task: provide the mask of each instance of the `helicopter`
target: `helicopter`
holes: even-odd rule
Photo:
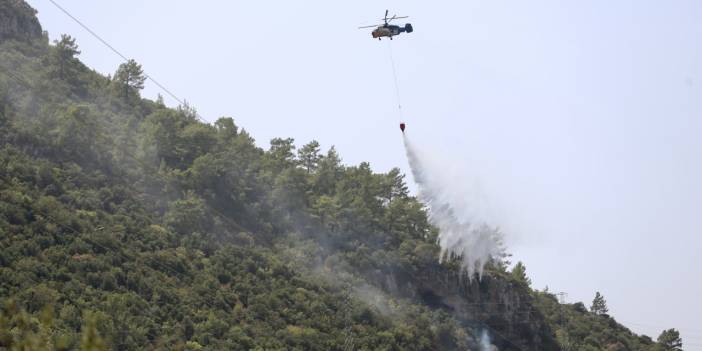
[[[365,26],[359,27],[359,29],[377,27],[371,33],[373,38],[377,38],[381,41],[381,37],[389,37],[392,41],[392,37],[404,32],[409,33],[413,32],[413,28],[410,23],[406,23],[404,27],[397,25],[393,25],[389,24],[390,21],[403,18],[408,18],[408,16],[400,16],[394,15],[388,19],[388,10],[386,10],[384,20],[383,18],[384,24],[376,25]]]

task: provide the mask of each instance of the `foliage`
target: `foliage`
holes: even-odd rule
[[[145,77],[141,66],[135,60],[131,59],[120,65],[115,73],[114,78],[116,84],[123,89],[125,99],[128,99],[130,95],[138,95],[138,92],[144,88]]]
[[[481,281],[471,281],[461,269],[459,258],[449,258],[440,263],[436,229],[429,224],[425,207],[409,192],[404,176],[397,167],[386,173],[375,173],[369,164],[344,165],[333,146],[324,152],[315,140],[298,148],[292,138],[274,138],[265,150],[230,118],[222,117],[212,124],[199,122],[195,109],[186,104],[175,109],[138,97],[146,76],[134,60],[121,64],[112,80],[84,67],[77,58],[78,46],[73,38],[64,36],[52,46],[42,37],[0,38],[0,63],[13,66],[12,75],[0,69],[0,247],[0,298],[8,303],[0,320],[0,343],[7,349],[96,350],[108,349],[247,350],[280,349],[303,350],[341,350],[350,339],[358,350],[428,350],[477,349],[481,333],[487,330],[500,350],[555,350],[569,342],[600,349],[621,343],[630,349],[644,350],[655,343],[637,337],[605,315],[598,316],[574,305],[565,317],[578,322],[561,328],[558,304],[546,293],[533,292],[521,261],[508,273],[506,260],[492,262]]]
[[[82,66],[75,56],[80,54],[75,39],[68,35],[62,34],[60,40],[54,41],[55,45],[51,51],[50,61],[55,69],[52,73],[58,78],[64,80],[71,80],[71,83],[78,85],[81,83],[75,79]]]
[[[527,286],[531,286],[531,282],[530,278],[526,275],[526,268],[524,264],[520,261],[513,267],[513,268],[511,272],[512,277],[517,281]]]
[[[606,314],[599,314],[594,311],[588,311],[581,302],[560,304],[555,296],[547,291],[534,291],[535,301],[535,307],[543,313],[549,323],[553,327],[559,343],[562,348],[572,350],[637,350],[656,351],[661,350],[661,345],[652,341],[649,337],[636,335],[625,327],[617,323],[614,318]]]
[[[682,351],[682,340],[678,331],[671,328],[672,329],[665,330],[661,333],[657,340],[659,344],[663,347],[664,350],[677,351]]]
[[[607,314],[608,310],[605,299],[604,298],[599,292],[596,292],[596,294],[593,300],[590,310],[593,313],[599,315]]]
[[[85,315],[87,322],[80,328],[80,332],[74,330],[62,329],[55,324],[54,311],[50,306],[44,307],[36,317],[28,313],[10,299],[0,310],[0,348],[4,350],[17,351],[21,350],[56,351],[75,349],[83,351],[97,351],[108,350],[96,327],[95,321],[90,314]]]

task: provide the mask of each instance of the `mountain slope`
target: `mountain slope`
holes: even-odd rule
[[[212,124],[201,123],[188,105],[175,109],[139,97],[139,86],[129,79],[140,77],[138,64],[120,66],[114,78],[100,76],[76,59],[78,51],[70,36],[50,46],[30,8],[21,1],[0,1],[0,223],[0,294],[5,304],[0,323],[0,347],[40,349],[184,349],[425,350],[478,349],[491,342],[501,350],[558,350],[565,342],[548,296],[534,291],[506,270],[506,262],[493,262],[479,281],[466,276],[457,259],[439,263],[435,229],[429,224],[422,204],[409,194],[400,171],[375,174],[368,163],[346,166],[333,149],[323,154],[313,141],[296,150],[293,139],[273,139],[268,151],[256,146],[253,138],[230,118],[221,118]],[[643,350],[655,346],[650,340],[623,332],[603,337],[586,329],[587,344],[609,349]],[[583,331],[569,332],[571,340],[583,336]],[[573,321],[591,317],[573,313]]]

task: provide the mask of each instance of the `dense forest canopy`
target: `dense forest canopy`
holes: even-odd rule
[[[490,262],[482,279],[467,276],[456,256],[439,261],[437,230],[429,224],[425,206],[409,193],[405,177],[398,169],[376,174],[368,163],[347,166],[333,147],[323,151],[315,140],[298,146],[292,138],[273,138],[268,149],[259,148],[250,134],[227,116],[210,123],[201,122],[192,106],[166,107],[161,99],[152,101],[139,97],[145,81],[144,70],[134,59],[121,64],[112,76],[102,76],[79,62],[80,46],[69,34],[50,44],[36,19],[34,10],[21,0],[0,0],[0,283],[0,349],[27,350],[239,349],[244,350],[479,350],[491,344],[501,350],[679,350],[682,346],[676,330],[665,330],[657,342],[634,334],[607,314],[606,303],[600,293],[589,311],[582,303],[561,304],[551,292],[532,290],[523,262],[510,269],[506,259]]]

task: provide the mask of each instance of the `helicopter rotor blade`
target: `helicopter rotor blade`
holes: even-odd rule
[[[401,16],[393,15],[392,17],[387,20],[389,22],[393,20],[407,18],[410,16]]]
[[[374,25],[364,26],[358,27],[359,29],[366,28],[372,28],[377,27],[383,25],[381,24],[377,24],[379,25]]]

